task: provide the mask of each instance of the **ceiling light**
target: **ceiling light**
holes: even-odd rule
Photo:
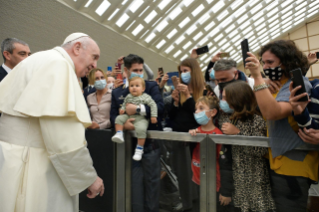
[[[208,4],[209,4],[215,0],[206,0]]]
[[[290,5],[287,7],[281,7],[284,8],[281,12],[281,14],[285,14],[293,8],[293,7],[294,6]]]
[[[106,0],[104,0],[96,10],[95,12],[100,16],[103,15],[104,12],[108,9],[111,4],[111,3]]]
[[[199,39],[203,34],[204,33],[200,32],[198,34],[193,37],[194,42],[195,41]]]
[[[187,7],[195,0],[183,0],[183,5],[184,3],[185,7]]]
[[[90,5],[93,1],[94,0],[90,0],[85,4],[85,8],[89,7]]]
[[[224,39],[217,44],[220,46],[222,46],[226,41],[227,43],[227,39]]]
[[[211,31],[208,35],[208,36],[212,37],[219,32],[219,29],[217,27]]]
[[[243,30],[250,25],[251,25],[250,20],[248,20],[243,24],[241,24],[240,29]]]
[[[170,0],[162,0],[160,4],[157,6],[162,10],[172,1]]]
[[[215,46],[211,49],[210,49],[209,53],[212,54],[217,48]]]
[[[182,35],[174,42],[178,45],[185,39],[185,36]]]
[[[262,11],[258,13],[253,17],[254,22],[255,21],[257,20],[260,19],[260,17],[264,15],[263,11]]]
[[[188,41],[183,47],[184,50],[188,48],[192,43],[191,41]]]
[[[118,7],[111,15],[107,20],[109,21],[118,13],[119,9]]]
[[[272,10],[272,9],[279,4],[277,3],[279,2],[275,1],[266,8],[268,12],[269,11]]]
[[[281,5],[282,8],[286,8],[287,5],[292,3],[295,1],[293,0],[287,0],[283,1],[283,3]]]
[[[210,23],[204,28],[206,32],[207,31],[210,30],[215,24],[213,21]]]
[[[172,56],[175,58],[183,51],[179,50]]]
[[[163,20],[156,28],[157,31],[161,32],[168,24],[169,23],[165,20]]]
[[[210,41],[207,45],[209,46],[207,47],[210,47],[214,44],[211,42]]]
[[[198,21],[198,23],[202,25],[203,23],[207,21],[210,17],[210,15],[206,13],[206,14],[203,15]]]
[[[233,31],[227,35],[229,36],[227,37],[231,38],[237,34],[239,33],[237,32],[239,31],[235,30]]]
[[[170,13],[169,17],[172,21],[173,20],[182,12],[182,9],[178,7]]]
[[[244,35],[251,31],[252,31],[252,27],[249,27],[242,32]]]
[[[237,23],[240,24],[248,18],[248,16],[246,13],[245,15],[238,19]]]
[[[118,20],[116,23],[117,26],[121,27],[129,18],[129,17],[125,12]]]
[[[144,2],[143,0],[136,0],[130,5],[129,10],[131,10],[132,13],[135,13],[136,11]]]
[[[158,19],[157,20],[152,26],[153,27],[161,20],[162,20],[163,17],[161,17]]]
[[[217,17],[218,21],[222,20],[225,16],[229,14],[230,13],[226,10],[223,12]]]
[[[304,21],[304,18],[303,18],[298,21],[293,24],[296,25],[297,25],[303,21]]]
[[[305,12],[306,10],[306,8],[304,8],[295,13],[295,16],[299,16],[300,14]],[[304,15],[304,14],[303,13],[303,15]]]
[[[178,31],[174,28],[167,36],[168,39],[171,39]]]
[[[182,61],[188,57],[188,54],[185,54],[180,60]]]
[[[238,36],[234,37],[231,41],[234,43],[237,41],[239,41],[237,40],[241,38],[241,35],[236,35]]]
[[[167,54],[170,52],[172,52],[170,51],[174,49],[174,46],[172,45],[168,47],[165,51],[166,55]]]
[[[277,20],[275,21],[270,24],[269,23],[269,28],[271,28],[280,22],[278,21],[280,20]]]
[[[278,33],[274,35],[273,34],[272,39],[273,39],[280,36],[282,34]]]
[[[265,32],[268,30],[265,28],[264,28],[260,31],[259,30],[257,34],[259,35],[257,36],[260,36]]]
[[[214,11],[212,12],[216,13],[226,4],[222,1],[218,1],[212,8],[211,11]]]
[[[186,34],[190,35],[192,33],[197,29],[197,26],[196,25],[192,25],[191,28],[190,26],[186,32]]]
[[[254,29],[257,31],[258,32],[259,31],[266,26],[264,22],[263,24],[262,24]]]
[[[145,40],[148,44],[156,35],[155,33],[151,33]]]
[[[130,29],[130,27],[137,21],[135,20],[125,29],[126,31]]]
[[[251,14],[253,14],[259,11],[260,11],[260,10],[263,6],[261,3],[259,4],[252,9],[250,10]]]
[[[302,7],[306,6],[308,3],[307,1],[303,1],[305,2],[301,4],[296,7],[295,6],[295,11],[299,11]]]
[[[277,15],[273,16],[269,19],[268,18],[268,23],[272,23],[275,19],[279,19],[278,13]],[[284,20],[284,18],[280,18],[283,20]]]
[[[135,36],[145,27],[141,24],[140,24],[134,29],[135,30],[131,33]]]
[[[159,49],[166,43],[166,40],[163,39],[161,42],[156,45],[156,48]]]
[[[190,20],[190,18],[188,17],[184,19],[179,25],[180,28],[183,28]]]
[[[147,24],[150,23],[157,14],[157,13],[154,9],[152,12],[148,14],[148,15],[144,20]]]
[[[144,32],[140,38],[140,39],[144,37],[149,31],[148,29],[146,32]]]
[[[198,6],[192,13],[193,16],[195,17],[205,8],[203,4],[202,4]]]
[[[125,0],[120,4],[125,5],[126,4],[128,0]]]
[[[218,42],[223,36],[223,34],[219,34],[214,40],[216,42]]]
[[[315,11],[307,15],[307,19],[308,18],[318,13],[319,11]]]
[[[228,33],[235,28],[235,25],[233,24],[229,26],[225,31],[227,33]]]
[[[231,6],[232,10],[235,10],[239,5],[243,3],[243,0],[238,0],[234,2]]]

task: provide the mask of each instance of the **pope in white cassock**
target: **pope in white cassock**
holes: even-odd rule
[[[0,212],[78,212],[78,194],[88,187],[88,197],[93,198],[104,193],[104,186],[102,181],[97,175],[92,163],[85,138],[85,128],[92,124],[82,92],[77,79],[86,75],[90,69],[95,68],[100,54],[99,46],[88,35],[81,33],[74,33],[66,38],[62,46],[46,51],[38,52],[19,63],[0,84],[0,110],[2,114],[0,121]]]

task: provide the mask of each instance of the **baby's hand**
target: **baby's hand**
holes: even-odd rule
[[[125,112],[125,110],[121,109],[120,108],[119,112],[122,116]]]
[[[157,122],[157,118],[155,117],[151,117],[151,122],[152,124],[156,124]]]

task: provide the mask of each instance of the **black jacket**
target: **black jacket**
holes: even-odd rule
[[[8,74],[5,69],[1,66],[0,67],[0,83],[4,78],[4,76],[5,78],[7,74]]]

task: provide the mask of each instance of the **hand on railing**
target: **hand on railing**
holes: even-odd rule
[[[307,143],[314,144],[319,144],[319,130],[312,129],[308,129],[304,128],[302,131],[300,128],[298,134],[303,141]]]

